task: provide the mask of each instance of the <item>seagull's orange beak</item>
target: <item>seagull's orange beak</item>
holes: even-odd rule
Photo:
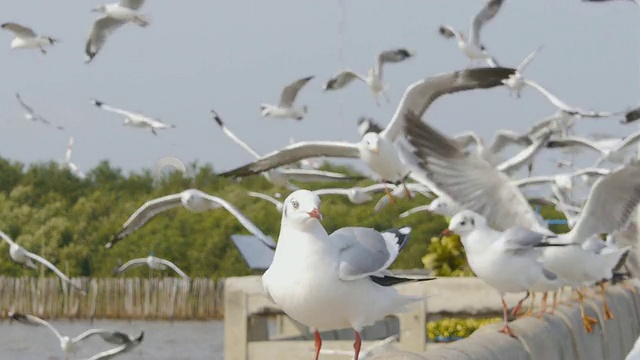
[[[453,232],[447,228],[443,230],[440,235],[442,236],[440,237],[445,236],[449,236],[453,234]]]
[[[322,215],[317,208],[316,208],[309,212],[308,211],[308,215],[312,218],[314,218],[318,220],[322,220],[323,216]]]
[[[376,146],[376,148],[371,149],[372,152],[377,155],[379,154],[379,150]]]

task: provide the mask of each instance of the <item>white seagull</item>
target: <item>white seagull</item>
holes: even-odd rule
[[[168,267],[174,271],[184,279],[188,281],[190,279],[189,276],[176,265],[168,260],[157,257],[152,254],[148,256],[143,258],[138,258],[130,260],[120,266],[114,270],[114,275],[117,275],[130,269],[143,265],[147,265],[151,269],[160,270],[164,270]]]
[[[289,317],[314,329],[315,347],[315,359],[318,359],[322,343],[319,331],[346,328],[355,329],[355,360],[359,358],[361,343],[360,331],[366,326],[371,324],[387,315],[404,310],[405,306],[424,299],[417,296],[407,296],[399,293],[390,285],[410,281],[421,281],[434,279],[429,277],[395,275],[387,270],[407,242],[411,228],[407,227],[380,232],[369,228],[352,227],[342,228],[329,235],[320,222],[322,216],[319,210],[320,198],[308,190],[296,190],[285,199],[278,242],[272,263],[262,277],[265,292],[268,298],[282,309]]]
[[[86,63],[90,63],[104,45],[108,36],[119,27],[131,21],[141,27],[146,27],[149,23],[145,16],[136,11],[142,7],[144,0],[120,0],[120,3],[115,3],[100,5],[91,10],[94,12],[99,12],[104,15],[95,20],[89,33],[85,48]]]
[[[182,206],[194,213],[202,212],[222,207],[229,212],[250,232],[261,240],[269,247],[274,248],[275,244],[272,239],[267,236],[238,209],[230,203],[221,198],[207,194],[197,189],[189,189],[179,193],[168,195],[151,200],[145,203],[131,215],[123,225],[121,231],[113,237],[104,247],[110,248],[118,242],[146,224],[150,220],[155,216],[170,209]]]
[[[101,101],[92,98],[92,103],[99,108],[103,110],[121,115],[125,117],[123,125],[138,128],[148,129],[155,135],[157,135],[156,129],[162,129],[175,128],[176,126],[171,124],[167,124],[160,121],[141,114],[120,109],[107,105]]]
[[[9,253],[12,260],[16,262],[24,265],[33,269],[37,269],[36,265],[33,261],[39,262],[51,270],[63,281],[75,288],[85,296],[86,292],[78,286],[74,284],[67,276],[50,262],[44,258],[28,251],[11,239],[8,235],[1,231],[0,232],[0,237],[9,244]]]
[[[24,115],[25,119],[36,122],[41,122],[47,125],[52,125],[50,121],[47,120],[43,117],[35,112],[33,108],[24,102],[18,92],[15,95],[18,101],[25,111],[26,111]],[[60,130],[64,130],[64,126],[53,125],[56,129]]]
[[[540,46],[527,56],[518,66],[515,73],[506,80],[504,80],[504,84],[509,88],[510,95],[515,94],[517,98],[521,98],[521,92],[526,84],[522,75],[523,71],[534,58],[540,50],[541,50],[542,46]]]
[[[383,182],[397,184],[404,183],[410,172],[407,166],[400,159],[400,154],[394,143],[401,138],[404,132],[403,119],[407,111],[412,111],[418,114],[422,115],[432,103],[442,95],[475,89],[486,89],[502,85],[502,80],[507,78],[515,70],[506,68],[478,68],[442,74],[418,81],[408,87],[395,112],[390,122],[382,132],[378,133],[372,132],[365,134],[359,142],[321,141],[300,142],[286,147],[281,150],[270,153],[251,163],[226,172],[219,175],[238,177],[260,173],[266,171],[307,158],[322,157],[358,158],[364,161],[368,166]],[[388,188],[385,193],[391,197]]]
[[[520,226],[510,228],[503,232],[497,231],[488,226],[485,218],[471,210],[463,210],[454,216],[444,234],[453,232],[459,235],[465,251],[469,265],[475,274],[481,279],[499,292],[502,302],[504,327],[499,331],[516,338],[514,331],[508,326],[508,310],[504,297],[505,293],[516,292],[526,292],[526,296],[520,300],[514,309],[513,314],[517,313],[523,302],[529,295],[529,290],[544,279],[555,280],[558,276],[545,268],[538,259],[541,251],[537,248],[556,245],[547,242],[548,236],[543,234],[537,233]]]
[[[361,176],[351,176],[339,173],[312,169],[305,169],[280,167],[262,173],[266,180],[275,185],[286,188],[290,190],[296,190],[299,188],[295,185],[290,183],[289,180],[293,180],[305,182],[332,181],[349,181],[366,179]],[[262,158],[257,152],[241,139],[227,127],[217,112],[211,109],[212,116],[222,130],[224,134],[254,157],[256,159]]]
[[[335,90],[343,88],[356,79],[360,80],[367,84],[372,92],[377,105],[380,106],[378,97],[381,93],[385,98],[388,103],[390,100],[386,91],[386,86],[382,83],[383,71],[383,67],[384,63],[396,63],[401,62],[413,56],[413,52],[404,48],[381,51],[377,56],[375,66],[369,70],[366,76],[363,76],[350,70],[343,70],[326,82],[323,87],[324,91],[331,90]]]
[[[79,177],[77,178],[83,179],[85,178],[85,174],[81,171],[77,165],[71,161],[72,152],[72,148],[74,144],[74,138],[70,137],[68,142],[67,149],[65,155],[65,159],[63,165],[63,167],[69,169],[69,170],[73,175]]]
[[[44,47],[52,45],[60,40],[51,37],[43,36],[38,36],[32,29],[16,23],[3,23],[0,27],[1,28],[12,32],[15,37],[12,41],[10,47],[12,49],[40,49],[42,54],[46,54],[47,52]]]
[[[10,313],[10,321],[14,320],[26,325],[37,326],[44,326],[54,333],[59,340],[60,344],[60,348],[64,351],[67,359],[69,358],[69,354],[76,354],[79,343],[96,335],[101,337],[106,342],[113,344],[120,345],[136,341],[139,343],[142,339],[144,333],[135,338],[122,332],[103,329],[91,329],[84,332],[73,338],[62,334],[52,325],[46,321],[33,315],[18,313]]]
[[[179,158],[172,156],[166,156],[157,160],[154,165],[152,173],[155,181],[160,181],[164,174],[164,168],[170,167],[179,172],[184,176],[188,175],[187,167]]]
[[[465,39],[464,35],[451,26],[442,24],[439,28],[439,33],[446,38],[456,38],[458,46],[470,60],[472,65],[474,61],[481,60],[486,62],[491,66],[497,66],[495,60],[487,53],[485,48],[480,39],[480,32],[483,26],[497,15],[504,1],[505,0],[489,0],[478,14],[472,20],[468,35],[469,39]]]
[[[297,80],[292,83],[285,86],[280,95],[280,101],[278,105],[262,104],[260,106],[262,117],[287,118],[291,118],[299,121],[302,120],[308,111],[306,104],[300,109],[294,107],[294,102],[299,92],[304,85],[314,78],[314,76],[309,76],[304,78]]]
[[[551,140],[546,145],[547,148],[558,148],[573,147],[594,150],[601,155],[594,165],[594,167],[600,166],[603,162],[608,161],[618,163],[624,163],[630,156],[629,151],[632,150],[632,146],[637,144],[640,139],[640,129],[625,138],[614,138],[597,140],[593,140],[581,137],[572,136]]]

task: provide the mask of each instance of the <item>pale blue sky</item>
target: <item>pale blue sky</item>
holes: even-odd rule
[[[421,78],[466,67],[468,62],[453,41],[447,41],[437,34],[439,24],[450,24],[466,32],[471,18],[484,5],[482,0],[346,0],[346,25],[343,64],[339,57],[339,0],[230,1],[226,2],[198,1],[179,2],[166,0],[148,0],[142,11],[151,15],[151,25],[145,30],[129,24],[117,30],[91,64],[84,65],[84,41],[95,15],[88,11],[101,0],[65,4],[44,0],[3,1],[0,5],[1,22],[13,21],[32,27],[36,32],[62,39],[44,56],[37,51],[10,51],[11,32],[0,31],[0,62],[3,66],[0,94],[1,113],[0,156],[25,162],[62,159],[69,134],[75,137],[74,160],[85,172],[104,158],[127,170],[149,167],[161,156],[174,155],[185,161],[210,162],[220,171],[249,162],[250,156],[230,142],[210,119],[208,110],[214,106],[234,131],[263,154],[288,144],[289,135],[298,140],[358,140],[355,122],[359,115],[368,115],[386,124],[407,86]],[[545,46],[525,73],[571,104],[608,111],[639,104],[640,30],[640,8],[626,1],[592,4],[574,0],[507,0],[500,12],[482,31],[483,41],[502,64],[515,66],[538,45]],[[497,128],[527,129],[533,121],[556,111],[536,90],[526,88],[521,99],[510,98],[505,88],[441,97],[427,112],[425,119],[448,134],[473,129],[488,140]],[[372,65],[377,51],[403,46],[417,51],[417,56],[404,63],[387,66],[384,79],[390,86],[391,103],[377,108],[367,88],[360,82],[338,91],[323,94],[322,83],[345,66],[364,73]],[[302,122],[259,117],[259,103],[277,103],[282,86],[306,75],[317,75],[300,93],[296,103],[309,105],[310,112]],[[177,125],[176,129],[163,131],[156,137],[147,131],[122,127],[122,118],[95,108],[89,101],[94,97],[114,106],[141,112]],[[24,99],[44,116],[67,127],[64,132],[24,120],[13,93],[20,92]],[[636,125],[623,126],[612,120],[586,120],[576,128],[584,132],[603,130],[622,136],[636,130]]]

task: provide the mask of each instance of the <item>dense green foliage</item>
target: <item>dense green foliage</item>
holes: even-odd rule
[[[231,234],[246,234],[247,232],[232,215],[222,209],[201,213],[192,213],[182,208],[170,210],[157,216],[146,225],[110,249],[105,249],[104,245],[138,207],[154,198],[194,188],[222,197],[238,207],[267,234],[277,239],[281,216],[273,204],[245,195],[248,190],[270,193],[280,192],[286,195],[286,190],[275,188],[260,175],[237,181],[215,176],[212,166],[191,164],[193,176],[187,179],[176,173],[158,183],[154,182],[149,170],[125,174],[105,161],[90,171],[85,179],[78,179],[54,162],[28,166],[0,158],[0,229],[30,251],[44,256],[72,276],[111,276],[114,268],[122,261],[145,256],[152,250],[158,256],[171,260],[192,277],[219,277],[247,275],[251,273],[230,239]],[[328,232],[344,226],[365,226],[382,230],[393,227],[408,225],[413,228],[410,242],[394,264],[393,268],[431,268],[439,276],[459,276],[471,274],[466,263],[463,250],[457,237],[438,238],[438,234],[448,225],[443,217],[419,213],[404,219],[398,218],[398,214],[410,208],[430,201],[422,196],[411,201],[400,198],[397,205],[390,205],[378,212],[373,212],[373,203],[358,205],[351,204],[345,196],[324,196],[321,208],[324,215],[323,223]],[[1,261],[0,274],[12,276],[33,275],[32,271],[10,261]],[[308,189],[327,187],[349,187],[357,183],[327,183],[297,184]],[[149,270],[143,268],[128,272],[127,276],[146,276]],[[542,209],[545,217],[557,218],[559,214],[550,209]],[[350,168],[325,166],[331,170],[353,173]],[[0,253],[8,254],[7,244],[0,244]],[[359,181],[357,185],[368,185],[372,181]]]
[[[460,318],[447,318],[437,321],[427,322],[427,334],[429,339],[433,341],[450,341],[470,336],[475,330],[483,326],[503,320],[499,317],[493,318],[468,318],[464,319]]]
[[[155,183],[149,170],[126,175],[119,169],[111,167],[106,160],[91,170],[82,181],[55,163],[35,164],[28,167],[22,164],[0,159],[0,229],[30,251],[45,256],[71,276],[111,276],[114,268],[122,261],[145,256],[153,249],[156,256],[167,258],[175,263],[191,276],[220,277],[251,274],[231,240],[230,234],[248,232],[226,211],[221,209],[202,213],[192,213],[182,208],[170,210],[152,219],[149,223],[109,250],[103,246],[138,207],[150,199],[178,192],[192,187],[221,197],[236,205],[267,234],[277,239],[280,223],[280,214],[272,204],[246,195],[246,191],[251,190],[272,194],[278,191],[286,195],[286,190],[275,188],[260,175],[239,181],[214,176],[213,167],[192,165],[194,177],[187,179],[176,173],[159,183]],[[439,233],[446,225],[442,218],[418,214],[400,220],[397,215],[409,208],[428,201],[422,197],[412,201],[400,200],[397,206],[390,205],[377,213],[372,212],[373,204],[352,205],[345,196],[325,196],[321,207],[324,217],[323,223],[329,232],[344,226],[369,226],[380,230],[403,225],[413,226],[412,239],[393,266],[397,268],[410,268],[423,267],[421,259],[427,251],[428,239]],[[33,271],[10,261],[1,261],[0,274],[12,276],[33,275]],[[350,186],[356,183],[322,183],[304,184],[297,184],[310,189],[331,186]],[[149,271],[145,268],[128,272],[126,276],[146,276]],[[8,246],[0,243],[0,252],[8,259]],[[361,181],[357,185],[368,185],[371,181]],[[333,167],[333,170],[350,171],[349,169]]]

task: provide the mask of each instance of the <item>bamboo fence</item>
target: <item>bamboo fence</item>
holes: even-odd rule
[[[135,319],[158,320],[205,320],[222,318],[223,310],[223,291],[224,279],[217,281],[206,278],[197,278],[186,280],[179,278],[72,278],[72,283],[85,290],[86,295],[55,277],[23,277],[19,278],[0,276],[0,318],[5,318],[10,311],[32,314],[47,319],[63,318],[76,319]]]

